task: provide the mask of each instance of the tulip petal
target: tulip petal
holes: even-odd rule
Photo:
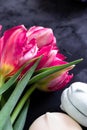
[[[29,36],[29,40],[33,39],[34,37],[36,40],[36,42],[39,48],[40,48],[46,45],[52,44],[56,44],[56,40],[53,34],[53,33],[52,29],[48,28],[46,28],[39,26],[35,26],[31,27],[28,31],[27,34]]]
[[[26,40],[24,39],[26,30],[25,28],[21,26],[18,26],[13,28],[9,30],[7,30],[4,34],[3,41],[4,43],[2,53],[3,51],[1,59],[1,64],[5,63],[8,64],[16,65],[20,56],[22,52],[21,44],[22,44],[23,39]]]

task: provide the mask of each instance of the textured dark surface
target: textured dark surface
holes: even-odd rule
[[[72,72],[74,73],[74,77],[70,84],[73,82],[77,81],[81,81],[87,83],[87,33],[87,4],[78,2],[75,2],[75,0],[0,0],[0,22],[3,26],[3,32],[6,28],[7,29],[16,25],[23,24],[28,28],[34,25],[39,25],[52,28],[57,39],[57,44],[61,52],[68,57],[67,60],[70,61],[84,57],[84,61],[78,65],[77,66]],[[57,92],[49,93],[39,92],[38,90],[33,93],[31,100],[30,107],[27,118],[26,124],[24,130],[28,130],[28,128],[33,121],[39,116],[44,113],[48,111],[52,112],[55,111],[61,111],[59,105],[60,107],[60,98],[62,90]],[[83,130],[86,130],[87,128],[83,128]]]

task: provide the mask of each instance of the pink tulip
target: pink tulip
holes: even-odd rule
[[[41,80],[34,85],[36,85],[38,89],[45,91],[55,91],[60,89],[66,86],[67,84],[68,83],[69,83],[73,76],[73,73],[72,75],[68,75],[68,71],[72,69],[74,66],[72,66],[68,68],[61,71],[56,72],[53,74],[52,74],[49,76]]]
[[[46,28],[39,26],[35,27],[37,26],[34,26],[29,29],[27,34],[29,38],[29,41],[34,38],[36,39],[36,42],[39,49],[47,45],[47,46],[50,45],[54,45],[52,44],[56,45],[56,40],[53,33],[52,29],[48,28]]]
[[[35,26],[31,27],[28,31],[23,25],[19,25],[19,26],[14,27],[4,32],[3,36],[0,39],[0,70],[2,75],[6,76],[10,76],[13,74],[27,61],[37,57],[43,55],[43,56],[37,68],[37,70],[43,68],[47,67],[56,66],[64,64],[65,64],[68,62],[64,61],[66,57],[59,53],[59,50],[56,45],[56,39],[53,33],[52,29],[48,28],[46,28],[39,26]],[[55,82],[56,84],[55,87],[57,84],[58,83],[60,87],[62,87],[64,86],[71,80],[72,76],[73,75],[68,75],[68,70],[64,72],[63,71],[62,75],[61,75],[57,77],[53,80],[51,82]],[[53,87],[48,87],[51,89],[53,89]],[[57,82],[54,81],[59,81]],[[51,83],[53,84],[55,83]]]
[[[17,26],[10,29],[3,33],[5,34],[0,38],[0,67],[6,76],[8,71],[8,74],[14,74],[20,67],[22,65],[28,60],[38,56],[43,55],[43,48],[50,46],[56,46],[56,40],[51,29],[42,27],[36,27],[34,26],[32,27],[28,30],[22,25],[18,26]]]
[[[0,67],[4,74],[8,74],[12,72],[13,75],[20,67],[22,65],[28,60],[31,59],[36,56],[38,49],[37,45],[34,38],[32,38],[29,42],[28,40],[27,33],[27,29],[22,25],[19,26],[17,26],[10,29],[6,31],[2,37],[1,36],[0,42],[1,48],[0,46],[1,50],[0,48],[1,54],[0,63]]]
[[[43,55],[42,60],[41,59],[39,66],[38,64],[38,69],[44,68],[47,67],[56,66],[68,63],[62,60],[66,58],[62,55],[63,54],[58,53],[58,49],[56,47],[55,49],[53,45],[47,45],[49,46],[44,46],[44,47],[39,50],[41,51],[38,51],[37,56]]]

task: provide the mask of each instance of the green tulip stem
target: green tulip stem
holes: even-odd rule
[[[4,76],[0,75],[0,89],[4,83]]]
[[[13,112],[11,116],[11,122],[13,125],[18,115],[22,109],[25,103],[33,92],[36,88],[36,85],[32,86],[31,85],[31,89],[30,87],[25,94],[19,102]]]
[[[3,85],[5,81],[4,78],[4,76],[3,75],[0,75],[0,89]],[[0,95],[0,105],[2,106],[3,103],[1,103],[2,95]]]

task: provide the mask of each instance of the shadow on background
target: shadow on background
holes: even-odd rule
[[[46,11],[51,13],[55,12],[53,13],[64,14],[66,15],[72,13],[70,14],[75,13],[81,11],[83,11],[86,7],[87,9],[87,3],[84,3],[83,1],[83,3],[77,0],[40,0],[39,5],[40,3],[39,8],[42,9],[44,11]]]

